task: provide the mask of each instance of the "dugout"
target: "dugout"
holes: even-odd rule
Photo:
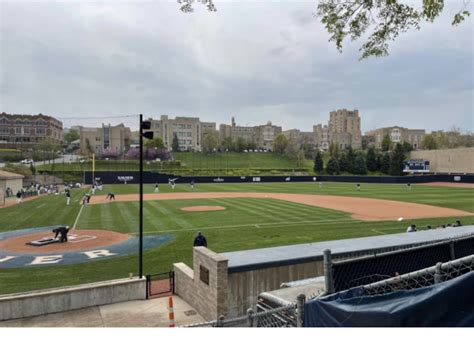
[[[193,269],[182,263],[174,264],[176,294],[191,305],[207,320],[214,320],[223,314],[227,319],[245,315],[248,308],[255,308],[259,294],[279,289],[283,283],[324,276],[323,258],[325,250],[331,250],[333,259],[338,260],[374,255],[403,249],[419,247],[445,242],[463,236],[474,236],[474,225],[441,229],[339,240],[232,252],[216,253],[204,247],[195,247],[193,253]],[[315,295],[322,281],[318,281],[319,286],[311,286],[314,290],[307,296]],[[276,297],[290,301],[294,300],[296,292],[291,297],[285,296]],[[383,265],[385,257],[377,260]],[[341,271],[347,266],[340,266]],[[297,287],[293,290],[300,292]],[[472,238],[469,243],[471,248]]]
[[[13,193],[13,197],[17,192],[23,188],[23,180],[24,176],[19,174],[14,173],[0,170],[0,204],[4,204],[7,197],[6,192],[6,188],[11,188]]]

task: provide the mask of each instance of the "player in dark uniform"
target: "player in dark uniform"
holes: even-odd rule
[[[115,196],[113,192],[108,192],[107,197],[106,195],[106,199],[109,199],[111,202],[112,198],[115,202]]]
[[[195,237],[193,245],[194,247],[198,246],[202,246],[207,247],[207,241],[205,237],[203,236],[201,232],[198,232],[198,235]]]
[[[70,229],[69,226],[62,226],[52,230],[53,233],[55,233],[55,237],[53,238],[57,238],[59,234],[60,236],[60,241],[61,243],[69,241],[68,240],[67,235]]]

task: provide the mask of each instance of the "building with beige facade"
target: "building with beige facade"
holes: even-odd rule
[[[62,122],[50,116],[41,114],[35,115],[9,114],[3,112],[0,115],[0,142],[2,143],[2,147],[12,147],[16,148],[27,147],[33,147],[44,139],[49,138],[59,143],[63,143],[63,126]]]
[[[414,149],[418,149],[421,145],[421,143],[426,133],[424,129],[410,129],[402,127],[396,126],[388,127],[376,129],[365,133],[365,137],[367,137],[367,141],[372,144],[377,148],[381,149],[383,138],[388,135],[393,143],[400,143],[402,144],[406,142],[410,144]]]
[[[255,126],[240,126],[236,125],[235,118],[232,116],[231,125],[225,124],[221,124],[219,127],[219,138],[221,142],[227,137],[237,140],[239,138],[243,138],[248,143],[254,144],[257,148],[271,150],[273,146],[273,141],[277,135],[282,132],[282,127],[274,125],[269,120],[265,125]]]
[[[201,148],[201,144],[202,134],[207,130],[212,130],[216,131],[216,123],[205,123],[201,122],[199,117],[183,117],[169,118],[168,115],[161,115],[159,119],[148,118],[151,122],[151,129],[154,133],[155,138],[161,138],[165,146],[168,150],[172,149],[173,140],[175,133],[178,139],[180,151],[185,151],[194,150],[199,151]]]
[[[95,154],[99,154],[107,150],[116,152],[120,155],[125,153],[130,148],[131,138],[131,132],[130,128],[124,126],[124,124],[120,124],[115,126],[102,124],[102,127],[97,128],[93,127],[74,126],[70,128],[78,132],[80,139],[80,147],[81,151],[85,152],[92,150]]]
[[[353,110],[342,109],[330,112],[330,116],[328,126],[329,142],[338,144],[341,149],[351,147],[355,149],[358,149],[362,147],[361,120],[357,109]]]

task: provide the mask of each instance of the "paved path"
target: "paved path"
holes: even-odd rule
[[[169,327],[167,304],[168,306],[168,297],[147,300],[139,300],[88,308],[21,319],[0,322],[0,327]],[[173,296],[175,315],[175,323],[179,326],[205,321],[192,307],[183,300],[177,296]]]

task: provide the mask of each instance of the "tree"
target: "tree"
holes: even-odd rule
[[[403,142],[402,146],[403,150],[403,151],[405,154],[409,154],[413,149],[413,148],[411,144],[407,142]]]
[[[203,152],[208,153],[214,152],[218,147],[219,143],[219,140],[217,134],[213,131],[205,131],[202,138],[201,143],[202,148]]]
[[[284,154],[288,146],[288,140],[284,135],[280,133],[275,138],[273,142],[273,152],[280,154]]]
[[[403,163],[405,159],[405,154],[404,154],[402,145],[399,143],[397,143],[393,152],[391,156],[389,172],[390,175],[395,176],[399,176],[403,174]]]
[[[175,152],[179,152],[179,140],[176,132],[174,132],[173,135],[172,146],[172,150]]]
[[[303,149],[300,149],[297,154],[297,167],[302,167],[304,162],[305,157],[305,153]]]
[[[380,170],[382,173],[389,174],[390,168],[391,156],[389,152],[385,152],[382,156],[381,162],[380,165]]]
[[[236,141],[235,146],[236,151],[241,153],[242,152],[247,149],[247,144],[246,140],[242,137],[238,137]]]
[[[360,49],[362,59],[374,56],[388,56],[389,42],[394,41],[400,33],[415,29],[420,29],[422,22],[432,22],[442,13],[444,6],[444,0],[423,0],[420,8],[418,9],[399,0],[358,0],[350,1],[328,0],[318,0],[317,13],[330,36],[329,41],[335,43],[338,50],[342,52],[343,43],[344,39],[349,38],[354,42],[367,32],[372,32]],[[466,1],[464,6],[453,18],[452,25],[458,25],[470,14],[467,8],[469,1]]]
[[[362,153],[360,153],[355,157],[354,162],[353,173],[355,174],[362,175],[366,175],[367,173],[367,169],[366,162],[364,158]]]
[[[346,153],[342,152],[339,156],[338,163],[339,163],[339,167],[341,172],[350,172],[350,167]]]
[[[152,140],[146,139],[144,145],[146,149],[156,148],[157,150],[161,149],[165,147],[164,144],[163,140],[161,138],[157,137],[158,138],[150,139]]]
[[[336,158],[332,157],[331,157],[328,162],[326,169],[326,172],[330,175],[338,175],[340,174],[340,170],[338,161]]]
[[[79,139],[80,137],[79,133],[75,130],[74,129],[70,129],[64,136],[64,138],[65,142],[69,145],[70,143]]]
[[[426,135],[425,135],[421,143],[421,147],[424,149],[429,150],[434,150],[438,148],[438,146],[436,140],[432,134],[428,134]]]
[[[320,151],[318,150],[315,157],[314,162],[314,172],[317,173],[321,174],[323,171],[324,170],[323,159]]]
[[[60,149],[60,145],[57,141],[52,139],[53,138],[45,138],[38,143],[37,148],[37,149],[43,153],[43,158],[46,159],[50,160],[56,156],[56,154]]]
[[[351,146],[347,150],[347,171],[350,173],[354,173],[355,158],[355,154]]]
[[[367,166],[367,169],[372,172],[377,171],[377,159],[376,155],[375,150],[374,148],[370,147],[367,152],[367,158],[366,162]]]
[[[329,151],[330,157],[333,157],[337,159],[339,158],[339,146],[335,143],[331,142],[329,147]]]
[[[234,151],[235,149],[235,145],[233,140],[232,137],[225,137],[223,140],[221,146],[225,149],[223,150]]]
[[[381,148],[383,152],[389,151],[391,146],[392,142],[390,138],[389,134],[386,134],[383,138],[381,145]]]

